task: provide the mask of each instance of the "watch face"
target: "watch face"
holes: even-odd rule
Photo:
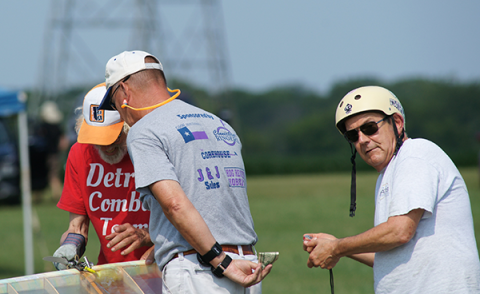
[[[215,252],[217,256],[220,255],[221,251],[222,253],[222,247],[217,243],[212,247],[212,251],[214,251]]]

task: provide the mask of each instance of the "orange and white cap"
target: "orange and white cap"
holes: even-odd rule
[[[77,141],[81,143],[99,145],[109,145],[115,142],[119,136],[123,128],[124,123],[119,114],[116,110],[104,110],[99,108],[106,91],[105,83],[101,83],[90,90],[85,96],[83,104],[83,120],[78,134]]]

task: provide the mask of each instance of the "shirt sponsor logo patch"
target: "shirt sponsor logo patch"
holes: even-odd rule
[[[205,159],[222,158],[220,159],[227,158],[231,158],[231,156],[237,156],[237,154],[232,154],[228,151],[202,151],[201,154],[202,158]]]
[[[228,179],[229,185],[230,187],[235,188],[237,187],[241,188],[245,188],[246,184],[246,181],[245,172],[242,168],[232,167],[225,167],[224,169]]]
[[[181,118],[179,119],[196,118],[206,118],[214,120],[214,118],[213,116],[206,113],[192,113],[190,114],[178,114],[177,117]]]
[[[188,127],[184,125],[177,127],[177,131],[181,134],[186,144],[187,143],[188,143],[195,140],[209,139],[205,131],[201,130],[195,130],[196,126],[197,125],[190,126]]]

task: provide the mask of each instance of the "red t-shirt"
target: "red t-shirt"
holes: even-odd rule
[[[94,145],[75,143],[70,150],[67,161],[62,195],[57,207],[72,213],[88,216],[100,240],[101,246],[98,258],[98,264],[139,260],[142,255],[148,248],[146,245],[125,256],[120,255],[122,250],[113,251],[105,246],[109,241],[104,238],[113,232],[113,227],[122,224],[129,223],[138,228],[148,228],[150,212],[143,209],[139,199],[140,195],[135,189],[134,169],[129,156],[128,152],[120,163],[111,165],[102,160]]]

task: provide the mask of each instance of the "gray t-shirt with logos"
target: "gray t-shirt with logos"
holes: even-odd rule
[[[180,100],[174,100],[149,113],[131,127],[127,140],[128,148],[135,170],[136,190],[142,194],[141,198],[144,206],[151,211],[149,229],[151,238],[155,245],[155,259],[161,270],[175,253],[186,251],[192,248],[165,216],[158,202],[151,194],[148,186],[160,180],[173,180],[178,182],[189,199],[202,216],[216,240],[220,244],[248,245],[256,243],[257,239],[247,197],[245,168],[241,154],[241,142],[232,127],[214,115]]]

